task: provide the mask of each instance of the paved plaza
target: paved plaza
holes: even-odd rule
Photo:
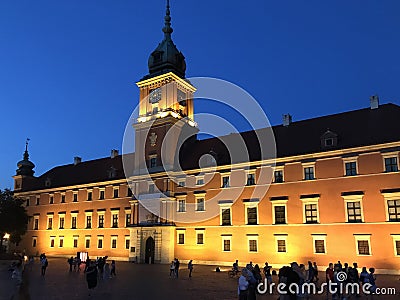
[[[126,262],[117,262],[116,277],[106,280],[98,280],[98,286],[89,297],[85,276],[83,272],[69,272],[69,266],[65,259],[59,259],[50,258],[45,278],[40,275],[40,267],[37,260],[31,270],[27,269],[24,279],[24,285],[19,293],[15,293],[16,284],[11,278],[11,274],[8,270],[9,261],[0,261],[0,300],[21,299],[29,299],[33,300],[40,299],[68,300],[77,299],[137,299],[141,300],[158,299],[188,299],[192,300],[217,299],[237,299],[237,278],[229,278],[227,274],[226,269],[219,273],[215,272],[215,266],[195,265],[192,279],[188,279],[188,271],[186,265],[182,264],[179,275],[179,279],[169,278],[169,265],[156,265],[134,264]],[[400,283],[399,276],[378,275],[377,283],[379,287],[396,287],[396,295],[386,296],[374,296],[373,300],[400,299]],[[273,295],[258,295],[256,299],[278,299],[278,294]],[[311,296],[310,299],[326,299],[326,295],[321,296]],[[273,282],[277,282],[276,275]],[[322,279],[324,274],[319,274]]]

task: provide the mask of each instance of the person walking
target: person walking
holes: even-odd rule
[[[89,296],[91,296],[92,291],[97,285],[97,281],[98,273],[97,268],[94,262],[91,261],[90,260],[89,265],[86,271],[86,278],[89,292]]]
[[[192,260],[190,260],[188,264],[189,274],[189,278],[193,277],[192,276],[193,266]]]

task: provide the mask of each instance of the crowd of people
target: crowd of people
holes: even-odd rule
[[[283,293],[279,294],[279,300],[288,300],[309,299],[309,294],[302,287],[305,283],[314,283],[317,291],[321,288],[321,284],[325,281],[325,285],[327,299],[339,300],[352,298],[350,297],[358,298],[363,290],[361,287],[368,282],[368,292],[373,294],[376,290],[376,282],[375,269],[370,267],[369,272],[365,266],[359,274],[357,262],[351,266],[347,263],[342,264],[339,260],[336,264],[330,263],[325,272],[325,280],[320,280],[318,273],[318,265],[314,262],[308,261],[307,266],[293,261],[289,266],[285,266],[279,269],[277,282],[274,284],[284,283]],[[254,300],[257,296],[257,286],[261,283],[268,285],[264,290],[268,292],[274,291],[268,287],[273,283],[272,278],[272,274],[276,274],[276,270],[272,271],[272,267],[266,262],[264,267],[261,270],[258,264],[253,265],[251,261],[241,271],[241,275],[238,280],[238,292],[239,300]],[[348,282],[361,288],[357,289],[340,289],[339,285],[344,286]],[[239,273],[239,265],[237,259],[232,268],[232,272]],[[329,290],[329,284],[336,283],[337,288]],[[297,291],[289,288],[292,283],[298,287]]]

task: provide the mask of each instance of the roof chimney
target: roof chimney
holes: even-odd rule
[[[114,158],[119,155],[119,151],[115,149],[112,149],[111,152],[111,158]]]
[[[283,126],[287,127],[288,126],[292,123],[292,116],[289,114],[284,114],[283,117]]]
[[[379,106],[379,99],[378,95],[374,95],[370,97],[370,108],[373,109],[377,109]]]
[[[74,157],[74,165],[76,165],[80,163],[81,163],[82,160],[81,157]]]

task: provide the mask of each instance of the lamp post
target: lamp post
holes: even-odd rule
[[[6,233],[5,234],[3,237],[3,239],[5,242],[4,244],[5,252],[8,252],[9,244],[9,242],[10,234]]]

